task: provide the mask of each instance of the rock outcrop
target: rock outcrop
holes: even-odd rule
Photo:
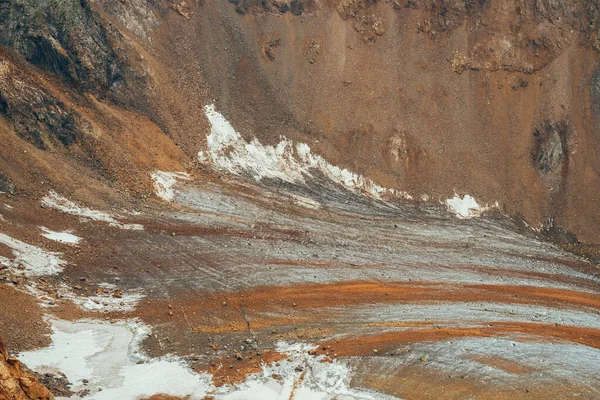
[[[0,400],[54,400],[54,396],[46,387],[39,383],[38,379],[32,374],[26,370],[23,366],[16,358],[10,357],[4,344],[0,337]]]

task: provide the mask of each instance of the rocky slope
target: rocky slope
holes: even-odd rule
[[[235,123],[246,138],[257,137],[265,143],[276,143],[281,135],[308,144],[331,163],[354,170],[385,186],[405,191],[415,198],[441,199],[468,192],[484,204],[498,202],[501,209],[536,228],[570,232],[581,241],[597,245],[600,237],[599,219],[600,174],[598,122],[600,111],[598,8],[596,1],[525,0],[499,1],[391,0],[265,1],[85,0],[53,1],[5,0],[0,2],[0,133],[7,145],[0,149],[0,184],[4,192],[32,196],[51,188],[76,193],[82,199],[99,203],[143,201],[151,194],[149,174],[155,169],[198,169],[196,152],[205,150],[208,125],[201,108],[212,102]]]
[[[360,397],[344,378],[333,390],[316,375],[306,380],[303,368],[331,364],[349,374],[352,359],[360,358],[355,383],[366,389],[406,398],[423,392],[423,375],[439,384],[426,388],[429,398],[451,398],[477,392],[483,397],[545,397],[560,390],[594,399],[598,394],[595,364],[599,347],[597,268],[540,241],[535,230],[562,244],[567,251],[600,260],[600,6],[593,0],[26,0],[0,0],[0,200],[0,306],[0,331],[11,347],[24,352],[49,344],[49,331],[78,338],[92,326],[118,342],[89,341],[119,356],[118,371],[161,371],[162,366],[187,383],[192,372],[160,358],[171,352],[187,360],[209,381],[190,387],[148,383],[148,395],[214,393],[259,371],[268,364],[273,387],[289,380],[336,395],[341,387]],[[0,344],[0,398],[53,398]],[[96,398],[131,389],[147,386],[131,381],[116,382],[93,351],[85,361],[102,367],[104,374],[64,383]],[[461,217],[496,208],[514,221],[496,215],[482,222],[451,219],[439,208],[445,200],[478,202],[456,213]],[[159,332],[143,342],[149,357],[130,358],[146,328],[127,326],[135,318]],[[324,350],[288,348],[290,364],[285,364],[281,341],[307,339]],[[570,355],[567,364],[555,357],[557,343]],[[65,360],[64,347],[54,346],[55,362]],[[536,363],[540,352],[548,359],[541,374]],[[92,316],[95,322],[72,324],[70,320]],[[430,369],[429,353],[440,354]],[[64,362],[70,377],[82,378]],[[333,363],[336,354],[346,361]]]

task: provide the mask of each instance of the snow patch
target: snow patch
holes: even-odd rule
[[[184,364],[182,360],[176,357],[168,357],[153,359],[147,357],[140,351],[139,346],[144,337],[150,334],[150,329],[142,324],[132,321],[111,324],[99,322],[72,322],[52,319],[52,343],[48,348],[20,353],[20,360],[37,372],[62,372],[73,385],[71,389],[75,392],[90,388],[91,393],[84,398],[92,400],[131,400],[150,397],[156,394],[163,394],[194,399],[203,399],[212,385],[210,375],[195,373]],[[84,379],[90,382],[86,385],[82,384]],[[80,398],[74,395],[73,399]]]
[[[111,226],[126,230],[144,230],[143,226],[139,224],[124,224],[120,222],[113,216],[107,213],[80,206],[51,190],[49,194],[42,199],[41,203],[45,206],[56,209],[64,213],[77,216],[83,219],[108,223]]]
[[[53,231],[43,226],[39,228],[46,233],[40,235],[47,238],[51,240],[67,244],[74,245],[78,244],[80,242],[81,238],[77,236],[72,234],[71,231],[66,230],[61,232]]]
[[[12,206],[8,204],[4,204],[5,208],[9,210],[12,210],[13,208]]]
[[[151,176],[154,182],[154,186],[157,196],[166,201],[172,202],[175,196],[175,192],[172,187],[180,181],[190,179],[190,175],[184,172],[177,172],[155,171]]]
[[[29,276],[55,275],[63,270],[63,265],[67,263],[60,258],[61,253],[50,252],[18,240],[0,232],[0,243],[10,247],[14,256],[13,260],[4,259],[8,265],[14,269],[20,266],[23,267],[22,272]]]
[[[485,206],[480,206],[475,199],[471,196],[467,194],[462,197],[455,193],[454,197],[445,201],[446,206],[448,210],[454,213],[458,218],[463,219],[467,219],[480,216],[484,211],[488,211],[493,207]],[[498,207],[497,201],[494,205],[494,207]]]
[[[207,152],[198,152],[198,159],[202,162],[210,162],[217,168],[238,175],[249,174],[258,181],[265,178],[278,179],[292,183],[304,183],[307,178],[314,177],[312,173],[317,171],[323,174],[332,181],[355,191],[367,194],[376,198],[380,198],[384,195],[396,196],[410,198],[407,193],[385,188],[363,176],[330,164],[322,156],[312,153],[310,147],[304,143],[295,143],[281,135],[281,142],[274,146],[262,145],[256,138],[248,142],[236,131],[223,115],[216,111],[214,105],[207,105],[204,109],[211,126],[211,131],[207,138]]]

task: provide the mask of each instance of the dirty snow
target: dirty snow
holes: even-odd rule
[[[284,342],[279,342],[276,351],[288,355],[287,359],[280,361],[278,366],[274,363],[263,365],[261,373],[249,375],[245,382],[238,385],[234,388],[226,387],[217,392],[216,399],[231,400],[251,400],[255,399],[268,400],[291,399],[295,400],[332,399],[357,399],[372,400],[395,399],[395,397],[384,395],[370,390],[350,387],[352,372],[346,364],[337,360],[322,363],[324,356],[315,357],[307,354],[309,350],[317,347],[313,345],[300,343],[291,344]],[[280,380],[272,377],[280,375]]]
[[[480,206],[475,199],[471,196],[467,194],[462,197],[455,193],[454,197],[445,201],[446,206],[448,210],[454,213],[459,218],[464,219],[468,219],[474,217],[480,216],[483,212],[487,211],[491,208],[486,206],[484,207]],[[495,207],[499,206],[496,202]]]
[[[73,385],[71,389],[76,392],[87,388],[92,392],[84,398],[92,400],[133,400],[159,394],[184,397],[188,396],[192,399],[200,399],[205,396],[212,384],[209,375],[194,373],[177,357],[168,357],[157,359],[150,359],[141,353],[138,346],[145,336],[151,333],[148,327],[132,321],[113,324],[97,322],[52,320],[52,343],[49,348],[21,353],[19,358],[30,368],[39,372],[62,372]],[[82,379],[90,381],[87,385],[83,385]],[[80,399],[74,395],[71,399]]]
[[[376,325],[385,320],[384,324],[422,322],[425,315],[429,323],[434,324],[453,326],[479,325],[494,322],[508,322],[550,324],[600,329],[600,312],[591,308],[587,309],[555,308],[538,305],[508,304],[488,302],[451,302],[453,303],[425,304],[378,305],[356,306],[349,310],[345,308],[335,308],[324,311],[331,315],[336,315],[340,312],[346,315],[350,315],[353,320]]]
[[[274,146],[261,144],[256,138],[249,142],[244,139],[220,113],[216,111],[214,105],[206,105],[204,111],[211,124],[211,131],[207,138],[207,152],[199,152],[198,157],[201,162],[210,162],[219,169],[238,175],[249,174],[258,181],[266,178],[277,179],[292,183],[304,183],[305,179],[313,176],[313,172],[320,172],[332,181],[358,192],[366,193],[376,198],[380,198],[384,194],[409,198],[406,193],[384,188],[365,177],[329,163],[319,155],[312,153],[310,147],[304,143],[295,143],[282,136],[280,142]]]
[[[113,297],[114,290],[117,286],[106,282],[98,284],[98,286],[109,290],[109,293],[96,293],[92,296],[78,296],[74,291],[69,291],[63,294],[63,297],[70,299],[81,308],[89,311],[104,312],[126,312],[133,311],[139,303],[145,296],[140,290],[121,290],[121,297]],[[64,289],[69,289],[66,285]]]
[[[518,338],[502,337],[504,338],[470,338],[441,342],[417,344],[412,344],[412,351],[404,358],[403,363],[408,366],[413,362],[419,363],[419,359],[424,353],[432,356],[427,364],[429,368],[445,371],[454,374],[476,375],[483,380],[498,379],[504,382],[514,381],[520,383],[527,381],[529,377],[522,374],[515,374],[500,368],[495,367],[478,360],[478,356],[485,357],[496,357],[514,362],[530,370],[527,374],[535,376],[536,380],[555,384],[561,380],[566,387],[571,384],[587,386],[597,392],[600,385],[600,378],[597,373],[600,356],[600,350],[587,346],[574,343],[537,343],[532,341],[522,340]]]
[[[118,221],[113,215],[103,212],[80,206],[51,190],[48,195],[43,198],[41,202],[44,206],[53,208],[70,215],[78,216],[83,219],[95,221],[105,222],[109,224],[109,226],[127,230],[143,230],[143,226],[139,224],[125,224]]]
[[[185,180],[189,180],[190,178],[189,174],[182,172],[177,172],[155,171],[151,176],[154,182],[154,186],[157,196],[164,200],[169,202],[173,200],[175,196],[175,192],[173,188],[179,181]]]
[[[40,235],[51,240],[67,244],[74,245],[78,244],[80,242],[81,238],[73,234],[68,230],[60,232],[53,231],[43,226],[39,228],[45,233]]]
[[[28,276],[55,275],[63,270],[63,265],[67,263],[60,258],[61,253],[50,252],[18,240],[0,232],[0,243],[10,247],[15,258],[11,261],[6,259],[8,265],[14,268],[20,266],[24,267],[22,271]]]
[[[276,350],[289,355],[288,359],[275,363],[263,365],[262,372],[250,375],[245,382],[232,386],[214,387],[210,373],[194,373],[179,357],[148,358],[140,349],[140,342],[152,332],[147,326],[135,321],[121,321],[114,324],[97,321],[77,321],[51,320],[52,327],[51,344],[48,348],[20,353],[19,358],[30,368],[39,373],[63,373],[72,384],[73,393],[89,388],[91,393],[84,398],[92,400],[132,400],[160,394],[201,399],[208,395],[220,400],[285,399],[307,400],[318,399],[346,399],[381,400],[394,398],[369,390],[350,387],[352,372],[347,365],[336,360],[331,363],[321,362],[323,356],[317,357],[309,356],[307,352],[316,346],[299,343],[293,344],[279,343]],[[273,374],[281,375],[281,380],[274,379]],[[80,399],[75,394],[71,399]]]

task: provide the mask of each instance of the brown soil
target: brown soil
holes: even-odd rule
[[[36,299],[30,295],[18,290],[11,284],[0,284],[0,331],[7,346],[13,351],[24,351],[44,347],[50,344],[49,338],[50,330],[48,325],[44,319],[45,311],[40,306]]]

